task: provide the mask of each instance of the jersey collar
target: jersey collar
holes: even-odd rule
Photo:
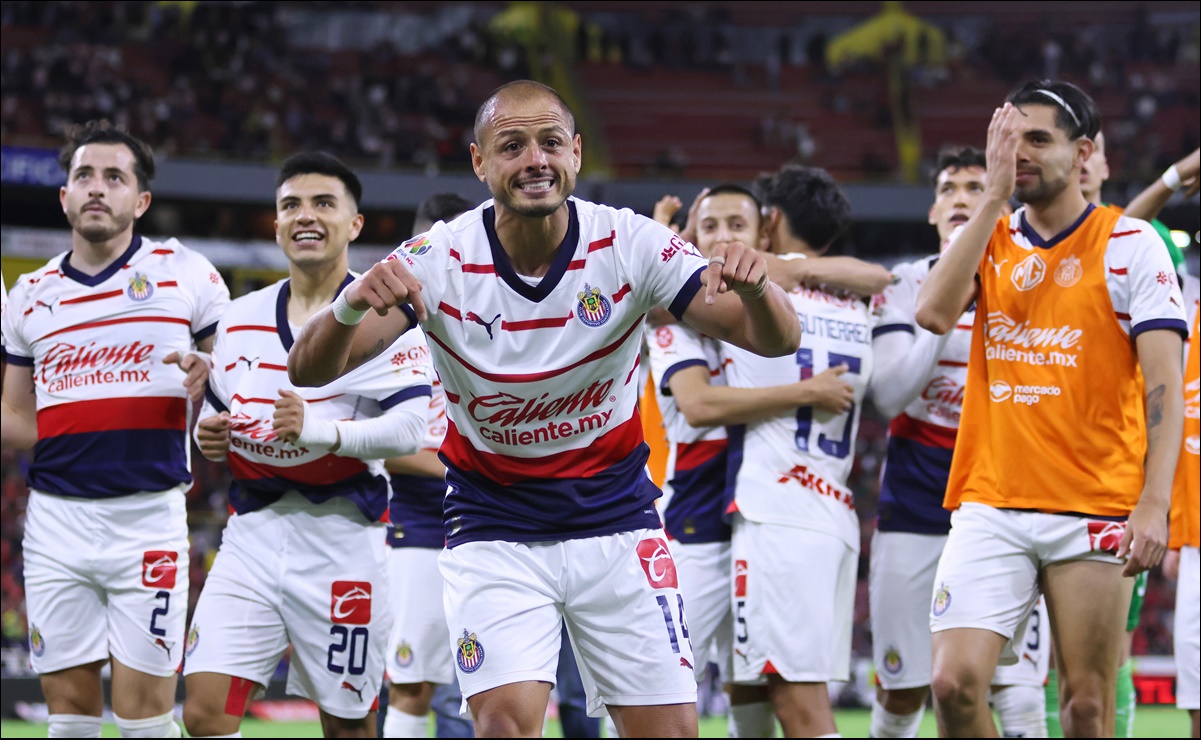
[[[1024,209],[1020,215],[1020,227],[1023,234],[1033,246],[1045,249],[1050,249],[1073,234],[1076,229],[1080,227],[1089,216],[1096,208],[1095,204],[1090,202],[1080,217],[1071,225],[1049,240],[1045,240],[1029,225]]]
[[[551,294],[567,272],[579,240],[579,224],[575,202],[568,198],[567,203],[569,210],[569,226],[564,238],[559,247],[550,269],[537,285],[530,285],[518,276],[500,242],[495,230],[495,210],[493,205],[483,211],[482,221],[488,239],[494,265],[499,277],[518,294],[535,303],[539,302]]]
[[[111,264],[103,270],[95,275],[89,275],[73,267],[69,261],[73,251],[67,253],[61,262],[60,269],[64,276],[89,287],[98,286],[112,277],[128,263],[141,245],[141,236],[134,234],[129,247]]]
[[[290,278],[283,282],[277,295],[276,308],[276,327],[279,338],[286,352],[290,350],[294,343],[294,338],[291,331],[287,315],[287,305],[290,294]],[[335,298],[354,280],[354,276],[348,273],[340,285]]]

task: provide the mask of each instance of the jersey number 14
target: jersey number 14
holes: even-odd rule
[[[856,409],[853,402],[843,416],[844,424],[842,438],[837,440],[826,436],[824,432],[819,433],[816,442],[817,448],[832,458],[843,459],[851,453],[853,420]],[[813,428],[813,406],[801,406],[796,411],[797,425],[795,440],[798,450],[809,453],[812,443],[810,439]],[[848,366],[848,373],[859,374],[861,369],[861,358],[830,352],[827,356],[827,368],[843,364]],[[810,380],[814,376],[813,359],[813,350],[801,348],[796,353],[796,359],[800,369],[800,380]]]

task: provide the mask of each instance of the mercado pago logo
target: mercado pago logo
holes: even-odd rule
[[[151,382],[150,370],[154,345],[136,341],[123,345],[99,345],[94,342],[79,344],[67,342],[58,342],[48,350],[42,358],[36,377],[48,392],[54,393],[74,388],[102,384]]]
[[[614,381],[610,379],[603,381],[593,381],[589,386],[564,395],[554,395],[549,391],[531,398],[504,392],[475,397],[467,405],[467,411],[473,420],[479,423],[478,432],[487,440],[506,445],[523,446],[561,439],[600,430],[608,425],[613,413],[613,408],[603,409],[605,405],[614,403],[616,399],[611,393]]]
[[[1018,322],[1001,311],[989,312],[985,327],[986,359],[1040,366],[1078,367],[1079,353],[1077,348],[1084,331],[1067,325],[1056,327],[1036,327],[1025,321]]]

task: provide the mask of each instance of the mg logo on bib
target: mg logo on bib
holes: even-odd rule
[[[658,538],[642,540],[637,546],[637,552],[641,565],[652,588],[659,589],[679,587],[675,565],[666,542]]]
[[[1020,291],[1029,291],[1041,283],[1046,275],[1046,264],[1038,254],[1032,254],[1012,268],[1011,279],[1015,287]]]
[[[142,575],[142,582],[144,586],[152,588],[170,590],[175,587],[177,572],[177,552],[171,551],[146,551],[143,558]]]
[[[337,581],[332,583],[331,592],[331,622],[338,624],[366,625],[371,623],[371,602],[372,586],[370,582]]]

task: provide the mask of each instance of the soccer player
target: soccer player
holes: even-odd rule
[[[711,645],[726,682],[733,679],[732,646],[733,626],[730,528],[725,518],[727,445],[725,426],[760,421],[810,405],[835,410],[846,409],[853,387],[839,379],[840,369],[828,370],[814,377],[784,385],[735,389],[725,385],[721,344],[683,325],[664,325],[648,336],[652,373],[669,443],[668,481],[660,507],[684,593],[689,602],[690,636],[698,658],[698,678]],[[767,228],[775,222],[764,216],[759,199],[749,189],[726,183],[703,191],[690,211],[684,234],[694,233],[701,255],[711,254],[720,243],[736,241],[769,247],[773,239]],[[884,268],[848,258],[784,259],[765,254],[773,280],[796,290],[806,275],[797,267],[822,262],[823,280],[841,282],[851,291],[870,281],[869,291],[884,288],[890,276]],[[727,683],[731,698],[731,729],[736,737],[758,737],[774,731],[773,713],[764,687]]]
[[[874,657],[879,688],[872,710],[872,737],[916,737],[929,691],[931,676],[931,642],[929,626],[929,595],[933,590],[936,567],[950,528],[950,513],[942,507],[962,409],[974,314],[969,309],[951,331],[939,336],[914,325],[917,292],[938,256],[895,266],[896,281],[883,292],[879,325],[873,330],[873,349],[878,361],[870,385],[876,407],[891,420],[887,459],[882,476],[877,528],[872,538],[869,593]],[[1005,736],[1038,737],[1046,735],[1043,687],[1050,658],[1045,606],[1041,600],[1028,625],[1017,664],[999,667],[993,677],[991,697]],[[955,229],[966,223],[985,191],[985,152],[971,147],[945,147],[939,154],[929,218],[945,248]]]
[[[232,514],[188,631],[184,670],[187,686],[184,720],[190,734],[207,736],[236,734],[251,696],[268,683],[286,649],[292,647],[287,690],[317,703],[325,736],[373,736],[379,684],[391,622],[385,554],[381,548],[389,491],[383,458],[416,452],[426,432],[432,372],[427,351],[418,332],[395,338],[376,359],[324,388],[308,391],[295,390],[286,378],[286,356],[300,326],[342,292],[355,278],[348,271],[348,246],[362,230],[360,181],[343,163],[324,153],[301,153],[283,162],[276,186],[276,239],[289,261],[289,278],[234,300],[218,326],[212,371],[196,436],[201,451],[210,460],[227,460],[235,481],[230,492]]]
[[[1191,737],[1199,738],[1199,712],[1201,705],[1201,567],[1198,553],[1201,546],[1201,463],[1198,458],[1201,450],[1201,326],[1198,322],[1201,315],[1201,282],[1195,276],[1185,275],[1185,295],[1191,329],[1185,373],[1185,431],[1175,478],[1170,520],[1170,549],[1164,568],[1166,574],[1176,579],[1177,589],[1174,631],[1175,655],[1177,670],[1177,706],[1188,711],[1191,719]]]
[[[189,558],[184,494],[191,484],[187,436],[190,402],[201,397],[209,366],[206,351],[211,349],[216,324],[229,302],[225,283],[209,261],[173,239],[157,242],[138,236],[134,225],[152,204],[149,184],[155,173],[153,154],[143,142],[101,120],[71,129],[59,160],[68,176],[59,198],[72,231],[72,249],[15,283],[3,333],[9,366],[3,388],[3,443],[6,448],[35,449],[28,473],[29,500],[23,541],[32,666],[38,672],[49,709],[50,737],[100,737],[103,705],[101,666],[111,659],[113,709],[120,732],[125,737],[179,737],[172,714],[187,611]]]
[[[420,449],[412,455],[388,459],[385,464],[391,479],[392,493],[386,539],[393,625],[386,652],[389,706],[383,724],[382,737],[426,737],[429,714],[438,687],[454,684],[453,655],[446,649],[450,639],[442,603],[442,578],[436,562],[445,541],[442,521],[446,466],[436,456],[446,432],[446,399],[439,380],[434,375],[428,413],[428,428]],[[453,193],[431,195],[419,205],[413,233],[423,234],[439,221],[449,221],[474,207],[472,203]],[[461,698],[455,697],[453,717],[438,713],[438,736],[472,737],[470,724],[457,716]],[[421,345],[413,350],[428,356],[428,344],[419,328],[409,333],[424,337]]]
[[[733,598],[735,619],[734,682],[763,686],[787,737],[825,736],[836,732],[826,683],[848,678],[860,534],[847,479],[850,472],[862,398],[872,369],[870,299],[800,286],[788,295],[804,329],[800,349],[791,356],[768,359],[731,346],[723,347],[728,385],[738,388],[765,388],[789,377],[804,380],[825,374],[835,392],[730,430],[730,477],[734,482],[732,513]],[[824,252],[850,222],[850,204],[829,174],[820,169],[789,166],[756,182],[756,191],[769,210],[767,231],[774,254],[812,258]]]
[[[945,503],[952,512],[952,528],[938,568],[932,606],[935,706],[941,734],[986,736],[996,733],[986,702],[989,674],[1033,609],[1039,590],[1046,596],[1059,661],[1063,724],[1066,736],[1112,735],[1116,670],[1131,586],[1123,580],[1159,563],[1165,549],[1167,508],[1182,422],[1180,355],[1185,327],[1180,288],[1149,224],[1089,204],[1080,192],[1080,169],[1092,153],[1101,119],[1091,98],[1069,83],[1045,82],[1023,85],[995,113],[988,132],[986,188],[981,203],[921,286],[916,317],[920,326],[939,334],[951,330],[974,299],[977,307],[958,453],[954,458]],[[1006,219],[999,217],[1014,189],[1024,207]]]
[[[636,408],[639,391],[635,379],[645,313],[657,304],[704,333],[771,355],[792,354],[799,340],[799,326],[783,292],[769,282],[762,258],[742,244],[725,245],[707,262],[670,230],[642,216],[571,198],[583,151],[571,111],[554,89],[523,80],[499,88],[479,109],[471,152],[476,175],[489,186],[493,200],[404,244],[350,287],[334,308],[312,318],[289,356],[290,376],[301,385],[321,385],[368,360],[410,323],[394,306],[410,302],[427,333],[448,401],[448,432],[440,453],[448,468],[445,524],[448,541],[440,560],[460,684],[481,736],[537,735],[554,678],[562,622],[566,620],[594,717],[609,710],[623,736],[695,736],[697,729],[692,655],[677,574],[653,502],[660,494],[644,471],[647,453]]]

